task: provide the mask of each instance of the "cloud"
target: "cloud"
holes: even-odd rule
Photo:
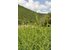
[[[29,0],[28,2],[25,0],[20,0],[18,3],[18,4],[27,8],[38,13],[45,13],[43,14],[50,12],[51,10],[51,2],[47,1],[43,4],[39,4],[41,3],[39,1],[35,1],[35,3],[33,0]]]

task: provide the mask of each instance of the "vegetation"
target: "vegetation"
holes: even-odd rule
[[[51,50],[51,13],[45,14],[41,14],[34,12],[19,5],[18,6],[18,50]]]
[[[51,24],[51,13],[48,13],[48,14],[40,14],[33,11],[32,11],[23,7],[22,6],[18,5],[18,24],[20,25],[20,24],[27,24],[30,23],[30,24],[33,24],[36,23],[40,25],[45,25],[46,27],[47,23]],[[38,23],[37,23],[38,22]]]
[[[26,26],[21,25],[20,27],[19,25],[18,32],[18,41],[19,39],[18,44],[18,50],[51,50],[51,36],[50,27],[42,27],[34,26],[28,25],[30,26],[26,25],[28,26],[24,25]]]

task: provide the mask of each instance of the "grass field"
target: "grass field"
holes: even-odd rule
[[[51,27],[43,27],[39,26],[25,25],[19,25],[18,28],[18,50],[51,50]]]
[[[37,13],[28,9],[25,8],[25,7],[18,5],[18,50],[51,50],[51,12],[47,13],[48,14],[43,14]]]

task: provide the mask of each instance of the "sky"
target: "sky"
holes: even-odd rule
[[[33,1],[38,1],[43,4],[45,3],[43,2],[49,1],[50,2],[52,0],[35,0]]]
[[[26,8],[36,12],[38,13],[47,14],[49,12],[51,12],[51,0],[19,0],[18,3],[20,5]]]

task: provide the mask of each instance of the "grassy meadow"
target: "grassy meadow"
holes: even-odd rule
[[[50,13],[46,14],[40,14],[27,9],[21,6],[18,6],[18,50],[51,50],[51,17]]]

